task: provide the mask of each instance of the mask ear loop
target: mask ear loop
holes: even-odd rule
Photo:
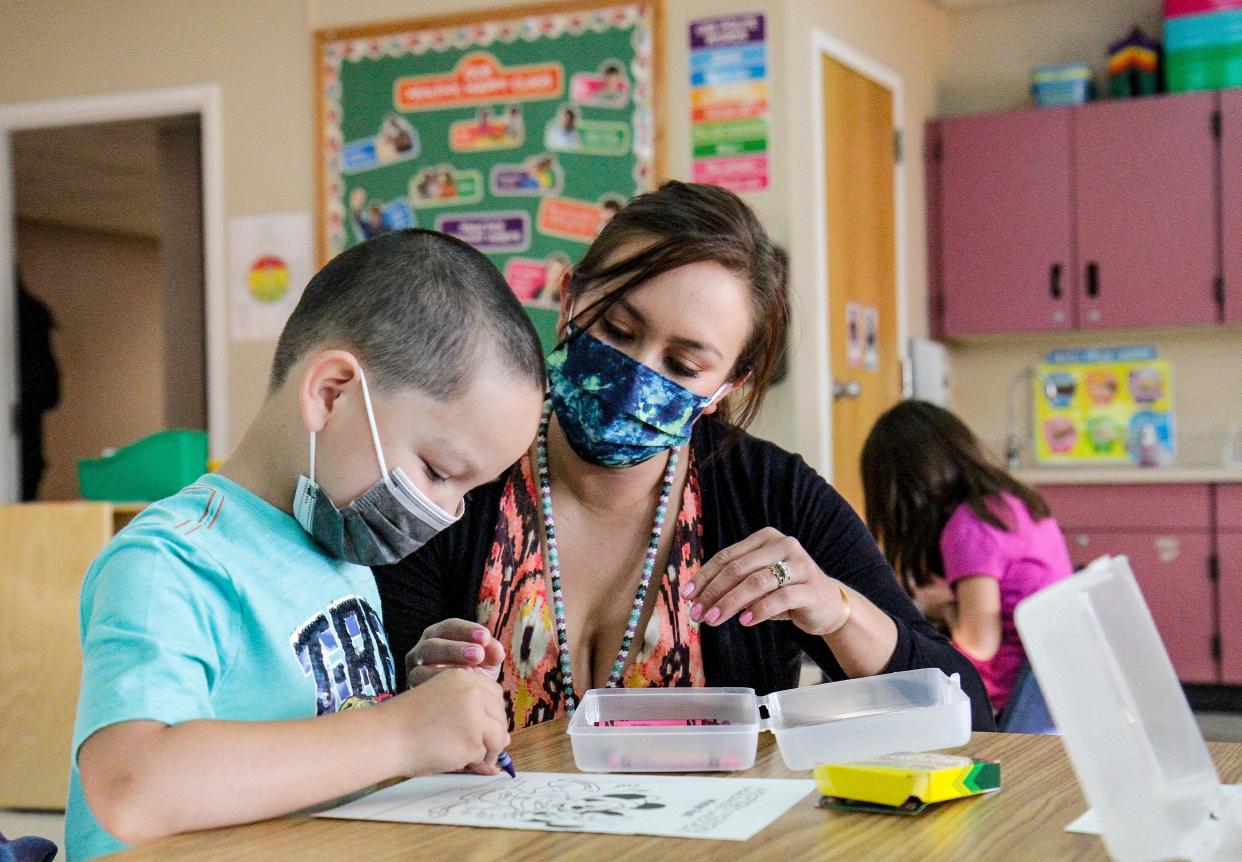
[[[316,431],[310,431],[310,458],[309,479],[310,483],[315,484],[316,443]]]
[[[726,380],[711,397],[703,409],[709,407],[724,395],[731,385],[733,381]]]
[[[359,366],[359,375],[367,417],[379,466],[381,470],[381,478],[390,489],[392,487],[392,483],[383,453],[377,426],[375,421],[373,408],[364,370]]]

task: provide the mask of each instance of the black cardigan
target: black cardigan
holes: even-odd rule
[[[962,687],[971,699],[974,730],[995,729],[990,702],[975,668],[924,618],[901,587],[863,522],[843,498],[798,456],[745,434],[721,453],[716,451],[727,426],[710,415],[697,421],[692,437],[700,478],[704,561],[767,526],[796,538],[824,572],[866,596],[896,622],[897,644],[886,672],[932,667],[960,674]],[[478,595],[491,546],[506,476],[469,494],[463,519],[399,564],[375,569],[386,624],[401,684],[404,688],[404,658],[428,626],[448,618],[475,619]],[[801,651],[808,653],[832,681],[846,676],[822,638],[805,634],[788,621],[770,621],[744,628],[735,617],[721,626],[700,628],[705,677],[708,685],[749,687],[762,694],[798,686]]]

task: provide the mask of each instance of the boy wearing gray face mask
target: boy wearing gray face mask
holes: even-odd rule
[[[489,774],[509,739],[501,689],[486,674],[456,669],[415,690],[399,694],[370,565],[394,561],[455,521],[466,492],[497,477],[527,449],[539,422],[545,373],[538,338],[511,290],[486,257],[458,240],[429,231],[407,230],[380,236],[339,255],[311,281],[279,340],[267,398],[236,451],[220,470],[145,510],[105,548],[84,579],[81,613],[84,662],[66,826],[68,857],[82,860],[166,835],[263,819],[324,803],[387,779],[467,768]],[[475,648],[495,652],[500,646],[486,637]]]

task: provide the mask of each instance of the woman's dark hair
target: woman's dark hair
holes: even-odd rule
[[[788,268],[786,255],[772,242],[753,211],[735,194],[715,186],[669,181],[658,190],[634,197],[606,224],[573,271],[567,292],[574,298],[597,284],[613,284],[601,297],[582,310],[582,330],[589,328],[618,300],[656,276],[693,263],[714,262],[740,277],[750,291],[753,319],[751,334],[729,376],[732,381],[749,374],[749,381],[740,394],[724,399],[717,414],[736,429],[746,428],[758,414],[785,344],[789,315],[786,286]],[[615,260],[618,250],[635,243],[646,244],[641,250]]]
[[[927,402],[911,400],[897,404],[878,419],[862,449],[861,466],[867,523],[891,565],[908,590],[930,583],[933,576],[944,575],[939,540],[948,519],[958,507],[965,503],[978,518],[1001,530],[1012,530],[1006,507],[998,506],[1000,493],[1007,492],[1023,502],[1032,519],[1038,521],[1050,516],[1049,507],[1040,494],[1016,480],[989,459],[975,435],[951,412]]]

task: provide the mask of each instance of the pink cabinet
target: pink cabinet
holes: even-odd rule
[[[1219,677],[1215,643],[1218,627],[1213,564],[1213,489],[1210,485],[1176,484],[1168,485],[1082,485],[1048,486],[1040,489],[1065,535],[1071,559],[1077,569],[1106,554],[1127,556],[1180,680],[1190,683],[1216,683]]]
[[[1217,320],[1216,281],[1219,273],[1216,163],[1217,151],[1213,128],[1216,100],[1214,92],[1095,103],[1076,109],[1074,131],[1077,256],[1079,267],[1079,327],[1104,328],[1210,323]]]
[[[1229,322],[1242,322],[1242,88],[1221,92],[1221,182],[1223,290],[1224,319]]]
[[[1219,94],[1210,92],[1098,102],[1074,108],[1045,109],[940,120],[929,125],[929,252],[933,331],[946,337],[1019,332],[1205,324],[1221,319],[1221,260],[1225,268],[1225,315],[1242,321],[1242,90]],[[1224,126],[1224,141],[1217,141],[1217,126]],[[1223,209],[1217,204],[1224,183]]]
[[[1210,486],[1196,484],[1134,485],[1065,485],[1041,487],[1040,491],[1062,528],[1089,528],[1110,531],[1160,530],[1189,531],[1209,531],[1211,527],[1212,498]]]
[[[1242,684],[1242,531],[1220,533],[1217,537],[1217,550],[1219,562],[1219,601],[1221,621],[1221,682],[1227,684]]]
[[[1242,484],[1229,484],[1216,486],[1216,525],[1218,530],[1224,532],[1242,532]]]
[[[1156,531],[1124,532],[1066,529],[1072,562],[1078,568],[1105,554],[1127,556],[1179,678],[1189,683],[1216,683],[1217,675],[1213,646],[1216,625],[1212,583],[1209,576],[1212,549],[1211,536],[1208,531],[1190,532]]]
[[[1218,575],[1221,645],[1221,682],[1228,684],[1242,684],[1242,483],[1216,486],[1216,512]]]
[[[1070,329],[1073,325],[1074,263],[1073,259],[1071,109],[1040,110],[942,120],[933,129],[938,136],[932,147],[940,211],[932,220],[939,233],[938,260],[941,322],[944,334],[953,335]]]

